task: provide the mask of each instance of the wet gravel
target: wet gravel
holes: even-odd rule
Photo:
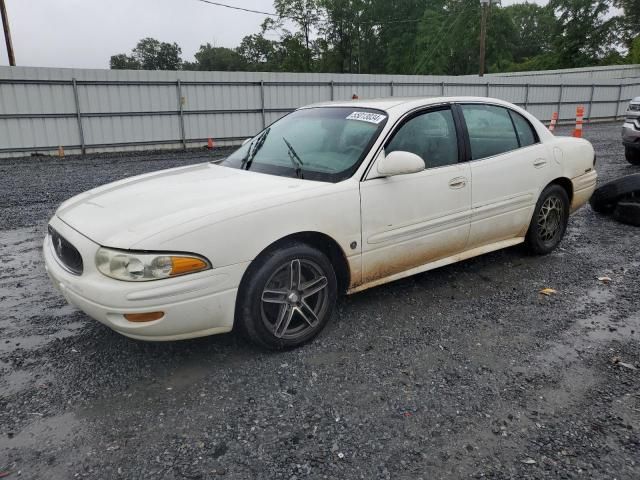
[[[50,286],[43,268],[40,247],[48,219],[61,201],[88,188],[139,173],[204,161],[216,155],[201,151],[0,161],[0,477],[17,478],[315,479],[558,478],[636,479],[640,477],[640,282],[639,228],[622,225],[585,207],[573,216],[560,249],[545,257],[529,257],[517,246],[341,299],[331,323],[315,342],[291,352],[267,353],[248,345],[233,334],[162,344],[144,343],[122,337],[69,306]],[[585,135],[597,148],[600,182],[640,170],[624,162],[618,124],[587,126]],[[548,297],[538,293],[545,286],[558,292]]]

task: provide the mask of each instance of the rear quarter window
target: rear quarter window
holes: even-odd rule
[[[529,121],[515,111],[509,110],[509,114],[510,114],[514,124],[520,143],[520,147],[525,147],[539,142],[538,138],[536,133]]]

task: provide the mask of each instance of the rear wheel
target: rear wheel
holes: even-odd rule
[[[527,247],[531,253],[540,255],[549,253],[556,248],[561,241],[565,233],[568,221],[570,205],[568,195],[565,189],[559,185],[553,184],[544,189],[536,205],[534,212],[526,237],[525,242]]]
[[[247,338],[254,343],[270,349],[282,349],[300,346],[315,337],[326,325],[332,313],[337,298],[337,283],[334,270],[330,262],[324,254],[306,244],[298,243],[291,243],[261,257],[251,266],[240,292],[236,320]]]
[[[628,162],[634,165],[640,165],[640,148],[634,148],[627,146],[625,146],[625,157]]]

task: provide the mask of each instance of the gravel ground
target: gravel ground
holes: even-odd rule
[[[341,299],[330,325],[313,343],[294,351],[270,354],[248,345],[233,334],[172,343],[143,343],[120,336],[69,306],[48,284],[39,250],[47,220],[61,201],[88,188],[138,173],[207,160],[207,151],[52,159],[1,160],[0,174],[0,476],[29,478],[304,479],[563,478],[640,479],[640,368],[640,336],[638,230],[594,213],[587,205],[572,217],[566,238],[556,252],[544,257],[529,257],[518,247],[496,252]],[[639,170],[624,161],[618,124],[586,126],[585,135],[597,148],[600,182]],[[559,292],[548,298],[537,293],[546,286]],[[596,278],[605,275],[613,279],[607,285]]]

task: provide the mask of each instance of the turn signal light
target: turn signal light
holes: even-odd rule
[[[205,261],[198,258],[190,257],[175,257],[171,256],[171,266],[172,266],[170,274],[172,276],[183,275],[183,274],[195,272],[207,269],[208,265]]]
[[[149,312],[147,313],[134,313],[124,314],[125,319],[131,322],[147,322],[157,320],[164,316],[164,312]]]

